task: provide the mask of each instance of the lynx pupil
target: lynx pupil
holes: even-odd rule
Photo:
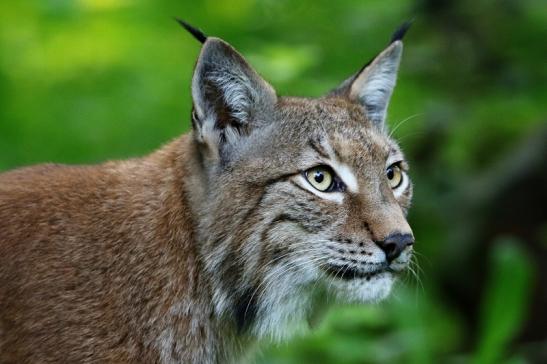
[[[391,168],[388,168],[387,173],[387,177],[390,181],[391,180],[394,178],[394,173],[393,168],[389,167]]]
[[[324,179],[324,174],[320,171],[316,171],[314,178],[317,183],[322,183]]]

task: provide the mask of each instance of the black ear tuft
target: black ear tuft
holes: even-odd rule
[[[411,25],[412,25],[413,19],[405,22],[393,33],[390,43],[400,40],[404,37]]]
[[[207,39],[207,36],[200,30],[199,29],[192,26],[186,22],[178,18],[174,18],[178,23],[197,39],[200,43],[204,43]]]

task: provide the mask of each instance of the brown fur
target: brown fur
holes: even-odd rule
[[[166,326],[165,317],[169,316],[168,310],[182,296],[189,298],[191,312],[176,318],[176,325],[183,334],[193,329],[194,334],[186,344],[198,351],[215,335],[208,326],[211,314],[207,297],[207,281],[202,279],[194,243],[195,217],[189,207],[185,179],[194,152],[190,137],[186,136],[173,142],[149,157],[91,167],[74,167],[46,165],[16,170],[0,175],[0,313],[0,356],[3,362],[81,362],[86,360],[120,362],[159,361],[154,340]],[[198,327],[189,329],[192,320],[200,322]]]

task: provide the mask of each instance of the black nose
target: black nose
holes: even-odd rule
[[[398,257],[404,249],[408,246],[413,245],[414,241],[414,237],[410,234],[395,233],[390,235],[383,241],[377,242],[377,245],[385,252],[387,261],[390,262]]]

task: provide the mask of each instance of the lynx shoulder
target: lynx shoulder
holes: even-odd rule
[[[407,25],[397,31],[388,46],[363,68],[320,99],[282,97],[227,43],[182,23],[203,44],[192,79],[192,131],[146,157],[91,166],[42,165],[13,170],[0,175],[0,362],[152,362],[217,363],[237,360],[248,342],[265,336],[277,340],[288,339],[313,310],[320,290],[343,302],[376,302],[385,298],[411,258],[414,239],[406,218],[413,192],[402,150],[388,134],[385,119],[402,53],[402,39]]]

